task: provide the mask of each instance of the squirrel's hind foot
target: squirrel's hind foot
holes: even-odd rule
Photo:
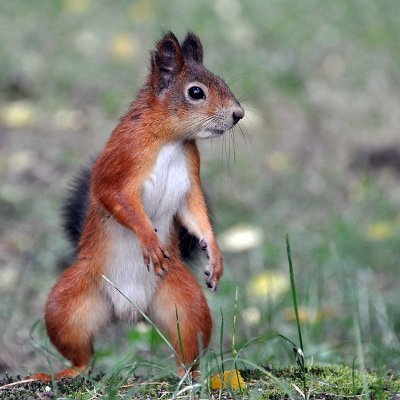
[[[84,367],[75,367],[67,368],[59,372],[58,371],[55,375],[54,374],[55,380],[60,380],[66,378],[74,378],[81,374],[86,370],[86,366],[82,366]],[[32,375],[28,378],[38,380],[43,382],[50,381],[52,380],[51,375],[43,373],[37,373]]]

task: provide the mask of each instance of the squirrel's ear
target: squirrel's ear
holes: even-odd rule
[[[187,36],[182,44],[182,49],[183,55],[185,60],[189,60],[194,61],[199,63],[203,63],[203,47],[201,42],[198,36],[192,32],[188,32]]]
[[[182,69],[184,62],[182,51],[178,40],[172,32],[168,32],[156,45],[156,49],[152,54],[151,64],[152,64],[151,78],[153,86],[158,93],[170,86],[174,79]]]

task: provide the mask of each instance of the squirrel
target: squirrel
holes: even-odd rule
[[[112,133],[103,151],[95,162],[90,173],[89,199],[85,222],[80,236],[77,255],[74,263],[66,269],[50,292],[45,307],[45,321],[48,335],[52,343],[63,356],[73,365],[55,374],[55,378],[74,377],[88,370],[93,353],[93,340],[95,335],[115,318],[133,323],[143,318],[141,312],[145,313],[167,337],[175,350],[179,375],[183,376],[187,368],[196,371],[200,350],[208,347],[213,323],[208,305],[200,285],[183,261],[179,245],[179,229],[183,227],[198,240],[201,248],[207,251],[208,263],[205,270],[207,284],[214,292],[223,272],[222,256],[211,225],[200,177],[200,156],[196,140],[219,137],[244,117],[244,110],[224,81],[203,66],[203,47],[199,37],[190,31],[181,44],[172,32],[168,32],[159,40],[151,54],[150,74],[137,97]],[[39,373],[31,377],[49,381],[50,375]],[[114,287],[102,277],[113,283]]]

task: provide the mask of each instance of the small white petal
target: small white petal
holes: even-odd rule
[[[219,239],[222,250],[226,251],[235,252],[239,252],[246,251],[259,246],[262,242],[263,238],[262,230],[258,227],[249,225],[237,225],[230,228],[221,234]]]

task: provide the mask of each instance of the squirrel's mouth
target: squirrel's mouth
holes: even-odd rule
[[[210,129],[206,129],[214,135],[217,136],[222,135],[225,131],[226,130],[216,129],[212,129],[208,128]]]

